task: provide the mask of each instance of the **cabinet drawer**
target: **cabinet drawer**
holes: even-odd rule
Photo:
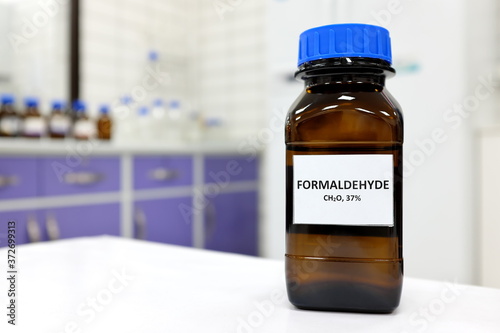
[[[49,239],[61,239],[77,237],[104,235],[120,235],[120,203],[112,203],[108,204],[90,205],[82,206],[47,209],[43,212],[43,221],[47,229],[46,231]]]
[[[177,156],[164,157],[156,156],[143,156],[134,158],[134,189],[144,189],[179,186],[187,186],[192,184],[193,174],[193,163],[191,157]]]
[[[41,194],[46,196],[57,195],[79,194],[120,191],[120,161],[118,157],[97,157],[77,159],[68,161],[66,157],[46,157],[41,160]]]
[[[258,221],[257,192],[252,191],[250,192],[239,192],[222,194],[211,199],[209,204],[205,207],[204,214],[205,248],[214,250],[252,255],[258,255]]]
[[[35,211],[29,210],[23,210],[21,211],[8,211],[0,212],[0,247],[4,247],[8,245],[8,225],[9,221],[15,221],[15,241],[16,245],[21,245],[27,243],[46,240],[47,237],[39,216]]]
[[[204,183],[215,183],[241,181],[250,181],[257,180],[258,174],[258,164],[255,158],[248,162],[248,156],[211,156],[204,159]]]
[[[192,246],[192,210],[192,197],[181,197],[179,198],[148,200],[135,201],[134,206],[134,230],[135,238],[178,245]]]
[[[13,157],[2,157],[0,160],[0,199],[8,199],[30,197],[35,197],[37,194],[37,158]]]

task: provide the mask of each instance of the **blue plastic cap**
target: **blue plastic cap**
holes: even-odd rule
[[[1,100],[2,104],[13,104],[15,101],[15,99],[13,95],[11,94],[4,94],[1,96]]]
[[[160,107],[164,105],[162,104],[164,104],[162,99],[157,99],[153,101],[153,105],[157,107]]]
[[[38,99],[34,97],[26,97],[25,99],[25,103],[26,107],[37,107],[38,105]]]
[[[143,106],[139,108],[138,111],[139,115],[144,116],[148,115],[149,111],[149,109],[145,106]]]
[[[205,119],[205,125],[209,127],[216,127],[221,126],[223,122],[222,121],[220,118],[212,117]]]
[[[52,109],[63,109],[65,105],[66,104],[62,101],[58,100],[54,100],[53,102],[52,100]]]
[[[176,100],[172,100],[171,102],[170,100],[169,106],[170,108],[175,109],[179,108],[180,106],[180,101]]]
[[[85,111],[86,107],[85,103],[83,101],[79,100],[75,100],[73,103],[73,110],[77,112],[81,112]]]
[[[126,105],[130,104],[133,100],[129,95],[125,95],[120,98],[120,102],[124,105]]]
[[[154,51],[156,50],[151,50],[148,55],[149,60],[152,61],[157,61],[159,57],[158,52]]]
[[[363,57],[381,59],[386,61],[392,63],[391,45],[389,33],[387,29],[377,26],[365,24],[337,24],[313,28],[305,31],[300,36],[298,65],[314,60],[323,59],[345,57]]]
[[[109,110],[109,106],[105,104],[104,104],[100,106],[99,111],[102,114],[108,114],[110,109]]]

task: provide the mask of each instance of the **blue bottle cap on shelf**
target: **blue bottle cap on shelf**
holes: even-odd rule
[[[65,103],[62,101],[58,100],[54,100],[53,102],[52,100],[52,109],[63,109],[65,107]]]
[[[143,106],[138,109],[138,114],[142,116],[144,116],[148,114],[149,113],[149,109],[145,106]]]
[[[131,103],[133,100],[129,95],[125,95],[121,97],[120,100],[123,105],[127,105]]]
[[[206,126],[209,127],[217,127],[222,126],[223,123],[222,119],[215,117],[208,117],[210,118],[206,118],[205,123]]]
[[[102,114],[109,114],[109,106],[105,104],[104,104],[100,106],[99,111]]]
[[[80,100],[75,100],[73,103],[73,110],[77,112],[84,112],[86,108],[86,106],[84,102]]]
[[[155,99],[153,102],[153,106],[155,106],[159,107],[164,105],[164,103],[162,99]]]
[[[177,100],[171,100],[169,104],[169,107],[175,109],[180,107],[180,102]]]
[[[159,57],[158,52],[154,50],[151,50],[148,55],[149,60],[152,61],[157,61]]]
[[[26,97],[25,99],[25,103],[26,107],[38,107],[38,99],[34,97]]]
[[[1,99],[2,104],[13,104],[15,101],[15,99],[13,95],[11,94],[2,94]]]
[[[387,29],[377,26],[365,24],[334,24],[313,28],[305,31],[300,35],[298,65],[314,60],[323,59],[345,57],[361,57],[381,59],[386,61],[392,64],[391,45],[389,33]]]

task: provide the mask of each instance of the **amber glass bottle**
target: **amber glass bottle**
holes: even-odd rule
[[[0,137],[14,137],[18,136],[20,131],[21,123],[20,117],[15,108],[14,105],[15,100],[13,95],[5,94],[1,96],[0,117]]]
[[[106,105],[102,105],[99,110],[100,114],[100,115],[96,122],[98,139],[103,140],[109,140],[111,139],[112,131],[112,120],[109,115],[109,107]]]
[[[403,121],[399,105],[385,88],[385,78],[395,73],[391,65],[391,50],[388,30],[380,27],[360,24],[342,24],[315,28],[306,31],[300,36],[299,67],[295,76],[305,81],[305,89],[292,106],[287,117],[285,130],[287,195],[286,202],[286,278],[289,301],[299,308],[328,310],[387,313],[392,311],[399,305],[403,276],[402,237],[402,163]]]

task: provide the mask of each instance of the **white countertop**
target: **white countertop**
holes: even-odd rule
[[[0,266],[4,273],[0,282],[0,332],[56,333],[69,332],[104,332],[108,333],[137,332],[245,332],[408,332],[500,332],[500,290],[443,282],[405,278],[401,306],[392,314],[365,314],[310,311],[296,309],[288,302],[285,291],[283,262],[258,258],[110,237],[96,237],[26,245],[17,247],[18,281],[17,327],[6,324],[7,285],[6,274],[7,248],[0,249]]]
[[[83,156],[94,155],[133,154],[179,154],[183,155],[200,153],[205,154],[250,154],[259,153],[263,147],[255,147],[246,145],[245,139],[230,139],[222,141],[206,141],[173,143],[163,142],[126,142],[104,141],[95,139],[87,141],[85,140],[77,140],[69,138],[65,139],[56,139],[44,138],[40,139],[18,138],[0,138],[0,151],[2,154],[15,155],[60,155],[75,154]]]

